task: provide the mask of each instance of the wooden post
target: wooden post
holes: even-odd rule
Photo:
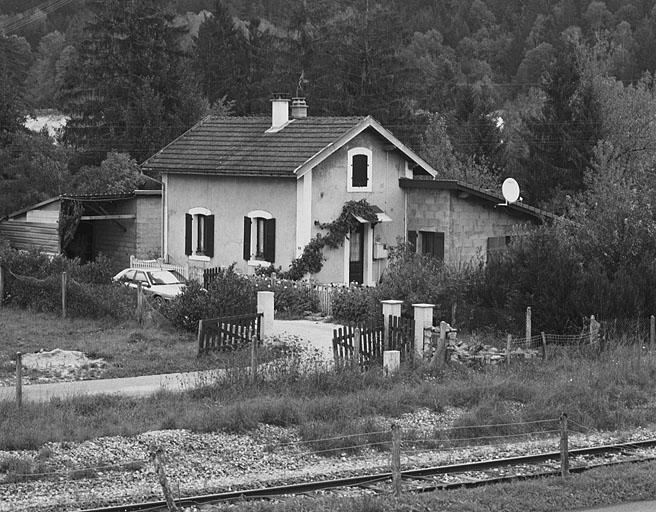
[[[354,342],[353,340],[354,345],[353,358],[356,365],[360,365],[361,341],[361,329],[358,327],[356,327],[354,333]]]
[[[440,325],[439,345],[436,348],[435,356],[438,358],[437,361],[438,368],[444,368],[447,363],[448,359],[448,340],[447,323],[441,320]]]
[[[5,277],[5,272],[4,268],[1,264],[0,267],[0,307],[2,306],[4,298]]]
[[[62,314],[62,318],[66,318],[66,312],[67,306],[66,307],[67,284],[67,273],[62,271],[61,280],[61,296]]]
[[[650,338],[649,351],[651,352],[653,351],[656,344],[656,318],[653,314],[650,317]],[[1,288],[0,286],[0,290],[1,292]]]
[[[511,362],[511,353],[512,335],[508,333],[507,337],[506,350],[506,362],[507,366],[510,366]]]
[[[255,383],[257,379],[257,359],[258,341],[256,336],[253,336],[251,342],[251,384]]]
[[[143,326],[143,292],[142,283],[138,281],[137,286],[137,306],[136,313],[137,319],[139,326]]]
[[[198,351],[198,355],[201,355],[204,351],[205,347],[204,346],[204,340],[202,336],[203,330],[203,320],[201,319],[198,324],[197,337]]]
[[[561,431],[560,444],[560,448],[561,476],[564,478],[569,475],[569,465],[568,442],[568,433],[567,414],[562,412],[560,419],[560,427]]]
[[[16,399],[17,407],[20,408],[22,407],[22,353],[17,351],[16,356]]]
[[[401,493],[401,474],[400,451],[401,439],[399,426],[394,422],[391,427],[392,433],[392,443],[391,466],[393,490],[394,497],[399,497]]]
[[[541,332],[542,344],[542,356],[544,361],[548,360],[547,359],[547,349],[546,334],[543,332]]]
[[[156,447],[151,454],[151,458],[154,463],[156,472],[158,476],[159,482],[162,488],[165,499],[169,512],[178,512],[179,510],[173,499],[173,497],[167,479],[163,462],[163,449],[160,447]]]
[[[456,320],[457,304],[457,300],[454,300],[453,304],[452,302],[451,315],[451,325],[454,326],[456,325]]]
[[[525,335],[526,347],[529,348],[532,335],[532,311],[530,306],[526,308],[526,328]]]

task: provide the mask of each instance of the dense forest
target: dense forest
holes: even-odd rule
[[[615,101],[599,80],[604,77],[632,90],[651,91],[651,74],[656,67],[656,9],[651,1],[437,0],[259,0],[176,0],[167,2],[151,0],[4,0],[0,6],[2,89],[0,129],[9,161],[2,170],[3,189],[16,188],[20,201],[4,201],[0,213],[53,190],[53,176],[28,176],[32,188],[42,186],[43,192],[21,190],[20,182],[32,159],[45,158],[65,187],[76,186],[75,174],[92,175],[110,151],[128,154],[139,163],[209,112],[240,115],[267,113],[272,92],[306,96],[312,115],[372,115],[427,158],[446,177],[455,177],[493,188],[507,175],[519,179],[524,200],[566,214],[568,198],[587,189],[589,173],[597,167],[595,149],[617,122],[605,116],[604,103]],[[71,117],[55,148],[21,129],[25,116],[37,109],[56,109]]]

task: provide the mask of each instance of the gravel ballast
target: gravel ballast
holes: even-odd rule
[[[105,437],[79,443],[48,443],[38,450],[7,452],[0,452],[0,511],[71,511],[100,506],[162,499],[162,491],[149,455],[151,448],[156,446],[164,448],[166,471],[174,497],[178,497],[364,474],[389,470],[390,457],[388,451],[367,448],[355,455],[347,453],[317,454],[301,440],[296,429],[261,425],[256,430],[243,435],[220,432],[194,433],[184,430],[164,430],[147,432],[133,437]],[[451,449],[423,450],[420,443],[409,441],[403,443],[402,464],[405,469],[522,455],[557,450],[558,436],[549,433],[545,438],[516,443],[499,443],[494,445]],[[454,408],[447,408],[439,414],[425,409],[393,419],[377,418],[381,431],[388,431],[393,420],[407,433],[431,435],[437,429],[450,427],[462,411]],[[636,430],[630,434],[594,433],[570,435],[570,446],[577,447],[624,442],[655,437],[656,433],[648,430]],[[21,467],[30,467],[33,480],[17,482]]]

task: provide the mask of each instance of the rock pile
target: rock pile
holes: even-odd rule
[[[466,364],[497,364],[506,360],[506,352],[505,348],[501,349],[491,345],[485,344],[475,341],[467,342],[463,340],[451,339],[447,346],[450,361]],[[528,359],[538,357],[539,353],[538,350],[518,347],[512,347],[510,353],[511,359],[520,358]]]

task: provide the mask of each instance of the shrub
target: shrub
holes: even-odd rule
[[[276,317],[298,317],[302,316],[307,312],[317,312],[319,309],[319,301],[316,292],[309,285],[289,280],[274,280],[273,283],[267,279],[256,278],[254,281],[257,291],[272,291],[275,295],[275,309]]]
[[[82,265],[78,259],[71,260],[60,256],[53,257],[37,251],[21,252],[5,248],[0,251],[0,261],[10,272],[7,280],[6,299],[11,303],[22,308],[42,312],[61,312],[61,272],[66,271],[68,275],[67,296],[67,314],[73,317],[89,317],[94,318],[109,317],[125,319],[130,318],[136,308],[136,296],[135,292],[111,281],[112,265],[108,258],[99,255],[98,261]]]
[[[162,313],[178,328],[193,331],[197,329],[199,320],[223,316],[252,313],[256,311],[256,286],[250,279],[235,272],[234,264],[224,269],[222,268],[205,290],[197,282],[192,281],[179,296],[162,306]]]
[[[378,290],[374,288],[358,287],[346,287],[336,289],[333,293],[331,300],[333,316],[337,321],[349,323],[358,323],[367,321],[380,315],[382,307],[380,303]]]

